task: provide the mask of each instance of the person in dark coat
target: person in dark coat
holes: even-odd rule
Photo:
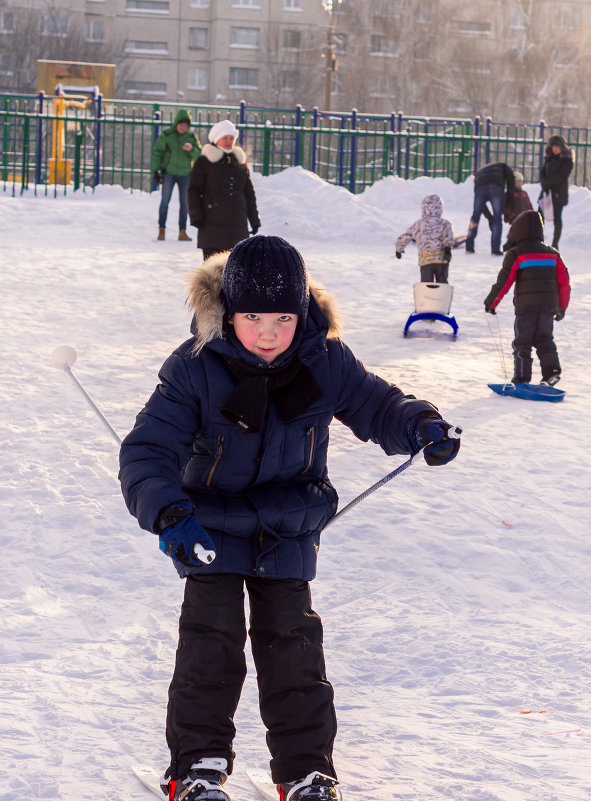
[[[257,207],[256,198],[244,150],[234,142],[238,132],[231,120],[222,120],[213,126],[208,135],[209,143],[203,147],[201,156],[194,163],[188,190],[189,214],[192,225],[198,228],[198,247],[202,248],[204,259],[216,253],[228,250],[249,235],[248,223],[252,234],[256,234],[261,224]]]
[[[562,210],[568,203],[568,178],[573,168],[574,160],[572,150],[568,146],[564,138],[559,135],[554,135],[549,138],[545,151],[545,158],[539,174],[541,189],[539,201],[544,193],[551,193],[554,228],[552,246],[557,248],[562,231]]]
[[[476,172],[474,179],[474,200],[473,213],[469,225],[466,243],[466,252],[473,253],[480,217],[483,213],[486,203],[490,202],[492,209],[491,238],[491,251],[493,255],[502,255],[501,247],[502,221],[505,199],[505,192],[512,193],[514,189],[514,175],[512,170],[506,163],[493,163],[485,166]]]
[[[525,211],[518,216],[511,227],[502,268],[484,303],[486,312],[496,315],[496,307],[514,284],[515,336],[513,343],[514,365],[513,383],[531,383],[533,361],[531,355],[532,346],[536,349],[542,371],[542,383],[553,385],[560,380],[561,368],[553,335],[553,322],[564,319],[570,296],[570,287],[568,271],[556,249],[544,244],[543,224],[540,214],[534,211]]]
[[[325,675],[322,622],[311,606],[309,582],[314,579],[321,532],[336,512],[338,497],[326,471],[330,420],[336,417],[362,441],[373,440],[388,454],[415,454],[423,447],[428,464],[445,464],[456,456],[461,442],[431,403],[408,394],[365,369],[338,336],[339,320],[333,297],[309,277],[300,253],[282,238],[258,235],[206,260],[190,277],[188,302],[195,315],[195,335],[175,350],[160,370],[160,382],[120,448],[120,478],[125,501],[142,528],[155,533],[186,583],[175,670],[169,694],[167,737],[172,759],[162,783],[170,798],[225,800],[222,785],[233,764],[234,715],[246,673],[245,654],[244,587],[249,595],[251,645],[258,678],[260,708],[270,752],[272,778],[293,801],[336,801],[340,798],[332,755],[336,726],[332,687]]]

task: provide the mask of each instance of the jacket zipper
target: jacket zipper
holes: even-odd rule
[[[301,472],[305,473],[309,470],[312,464],[314,454],[315,446],[315,428],[311,426],[306,433],[309,438],[309,452],[308,461],[305,469]]]
[[[222,456],[223,451],[224,435],[217,435],[217,446],[214,461],[212,465],[208,474],[206,482],[206,486],[210,486],[215,472],[218,466]]]

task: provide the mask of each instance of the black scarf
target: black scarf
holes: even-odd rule
[[[223,355],[222,361],[237,383],[232,394],[221,409],[221,413],[228,419],[235,423],[246,433],[257,433],[263,428],[270,395],[276,405],[281,420],[287,424],[306,411],[322,396],[323,392],[309,368],[303,364],[295,357],[282,367],[257,367],[248,364],[241,359]]]

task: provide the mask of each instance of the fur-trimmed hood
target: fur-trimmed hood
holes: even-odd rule
[[[213,144],[208,143],[203,146],[201,151],[201,155],[208,159],[211,163],[215,163],[221,160],[226,153],[225,151]],[[239,164],[246,164],[246,154],[242,147],[235,144],[231,152],[231,154],[235,156]]]
[[[194,352],[198,353],[203,347],[214,340],[223,338],[224,322],[224,308],[222,298],[222,273],[230,251],[213,255],[200,265],[188,276],[187,287],[187,307],[193,312],[195,320],[195,345]],[[336,298],[318,282],[309,277],[310,293],[327,325],[327,337],[334,338],[339,336],[342,325],[341,318]]]

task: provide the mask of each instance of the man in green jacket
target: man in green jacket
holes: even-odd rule
[[[157,240],[164,240],[168,207],[175,184],[178,184],[179,196],[179,232],[178,239],[182,241],[192,241],[185,231],[188,211],[187,194],[193,161],[200,155],[201,145],[195,134],[190,130],[191,118],[186,109],[181,109],[177,112],[172,126],[164,131],[158,138],[154,146],[151,161],[151,168],[154,180],[159,186],[162,182],[162,190],[158,221],[159,229]]]

